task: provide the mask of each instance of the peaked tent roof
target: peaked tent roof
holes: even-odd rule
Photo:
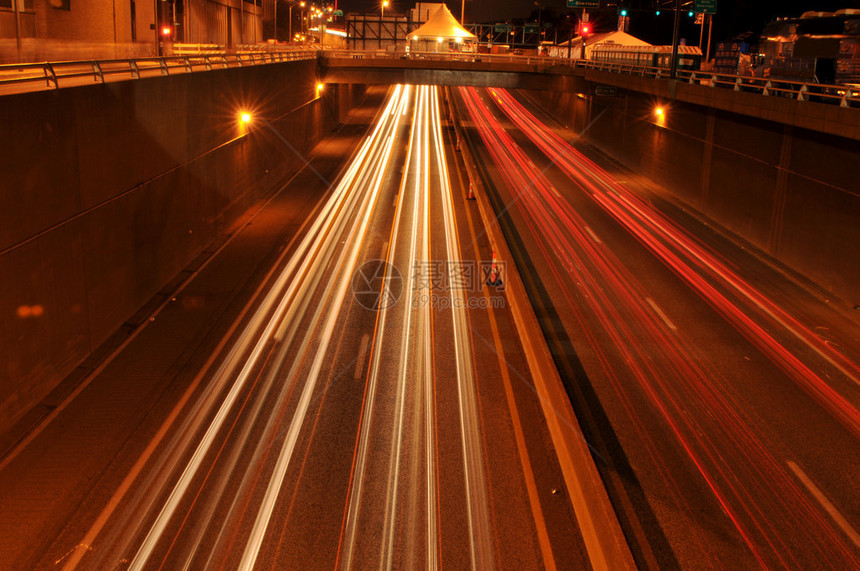
[[[650,44],[625,32],[616,31],[612,32],[590,35],[586,41],[586,46],[589,47],[595,45],[611,44],[631,46],[649,46]],[[582,41],[582,36],[578,36],[570,40],[563,42],[557,45],[566,47],[570,43],[574,46],[580,46]]]
[[[619,46],[649,46],[652,45],[624,32],[618,31],[599,34],[594,34],[588,37],[585,42],[586,58],[590,58],[591,50],[596,46],[618,45]],[[569,52],[572,58],[579,59],[581,52],[582,36],[578,36],[555,46],[549,46],[549,54],[554,57],[567,57]]]
[[[476,36],[464,29],[454,17],[445,4],[441,4],[438,9],[434,12],[423,25],[407,35],[407,40],[414,40],[423,38],[432,39],[441,37],[446,39],[453,38],[469,39],[476,40]]]

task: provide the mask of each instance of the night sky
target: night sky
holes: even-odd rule
[[[764,25],[777,17],[798,16],[807,10],[830,11],[846,8],[860,8],[860,0],[718,0],[717,14],[714,18],[713,41],[729,40],[746,32],[751,32],[757,37]],[[466,0],[466,23],[476,22],[533,21],[537,20],[537,8],[534,0]],[[672,14],[666,11],[658,17],[649,11],[632,11],[629,32],[634,35],[655,44],[671,43],[672,23]],[[566,8],[566,0],[539,0],[542,7],[541,20],[546,22],[563,18],[565,14],[572,13],[578,18],[580,11]],[[617,25],[615,8],[600,11],[592,16],[594,32],[613,31]],[[338,7],[345,12],[377,12],[379,3],[374,0],[338,0]],[[684,15],[682,21],[681,36],[686,37],[688,44],[698,44],[699,28],[692,23],[692,19]],[[404,13],[416,4],[412,1],[390,0],[394,10]],[[459,18],[462,3],[450,0],[446,2],[454,15]],[[647,4],[640,1],[633,4]]]

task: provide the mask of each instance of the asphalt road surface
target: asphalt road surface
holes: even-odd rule
[[[248,212],[234,231],[190,269],[177,287],[165,289],[165,302],[137,317],[142,326],[116,340],[92,359],[87,374],[68,379],[40,408],[45,414],[0,458],[0,569],[465,568],[586,568],[590,566],[502,288],[485,284],[492,257],[474,202],[468,202],[435,87],[399,87],[372,91],[339,133],[322,142],[303,169],[283,190]]]
[[[692,215],[661,190],[615,164],[540,112],[525,98],[500,89],[457,88],[456,100],[467,142],[479,161],[493,203],[569,394],[638,565],[643,568],[860,568],[860,411],[860,325],[857,312],[798,281],[744,245]]]

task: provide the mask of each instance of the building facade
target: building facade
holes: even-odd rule
[[[170,44],[178,42],[216,44],[228,49],[264,42],[264,19],[274,12],[274,0],[0,0],[0,63],[144,57],[168,53]],[[272,23],[266,28],[271,33]]]

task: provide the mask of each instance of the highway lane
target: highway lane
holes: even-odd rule
[[[524,568],[589,567],[558,467],[502,290],[484,286],[482,261],[491,258],[473,203],[466,202],[462,173],[447,166],[456,163],[439,111],[438,93],[432,88],[395,87],[335,184],[326,193],[324,175],[303,177],[306,221],[300,226],[286,196],[237,235],[229,262],[214,260],[111,361],[32,440],[5,460],[0,471],[0,532],[5,562],[12,568],[314,568],[419,567]],[[295,217],[280,245],[271,237],[254,276],[226,297],[229,307],[215,308],[208,303],[242,265],[242,249],[285,217]],[[203,308],[219,315],[202,340],[187,328]]]
[[[520,245],[518,263],[537,275],[532,302],[548,305],[545,330],[557,347],[556,361],[567,374],[575,406],[595,449],[595,455],[640,565],[650,567],[683,566],[857,566],[858,556],[856,475],[858,466],[857,326],[752,256],[737,254],[738,247],[655,199],[653,194],[631,182],[631,175],[604,161],[602,165],[567,142],[573,135],[542,124],[529,109],[503,90],[484,92],[463,88],[459,93],[470,138],[485,158],[487,176],[493,180],[497,212],[505,209],[510,240]]]

